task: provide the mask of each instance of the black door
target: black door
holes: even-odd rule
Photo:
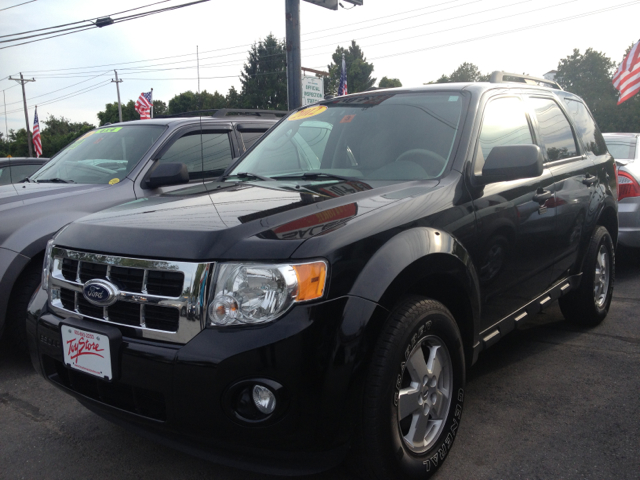
[[[550,246],[550,240],[553,236],[556,210],[547,208],[547,202],[553,199],[553,175],[546,168],[540,177],[488,184],[482,191],[477,193],[474,201],[480,237],[477,250],[473,254],[481,285],[482,297],[482,329],[487,328],[524,305],[542,293],[550,285],[553,262],[553,250]],[[493,147],[502,145],[535,144],[531,123],[523,99],[513,96],[496,98],[490,101],[485,108],[474,164],[474,174],[481,174],[483,164]]]

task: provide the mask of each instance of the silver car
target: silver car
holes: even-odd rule
[[[628,247],[640,247],[640,144],[640,133],[604,133],[603,135],[609,151],[615,159],[618,169],[619,197],[619,234],[618,243]]]

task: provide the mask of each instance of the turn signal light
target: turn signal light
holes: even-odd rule
[[[311,300],[322,297],[324,291],[327,265],[323,262],[315,262],[313,263],[298,265],[293,265],[293,269],[294,269],[298,278],[298,294],[295,301],[304,301]]]

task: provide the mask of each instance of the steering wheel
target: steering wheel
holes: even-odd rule
[[[443,169],[446,163],[446,159],[437,153],[426,149],[412,149],[403,153],[396,158],[395,162],[408,161],[415,163],[422,167],[430,177],[437,177]]]

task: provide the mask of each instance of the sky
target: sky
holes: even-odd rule
[[[301,0],[302,66],[325,71],[337,46],[347,47],[354,39],[374,66],[373,78],[398,78],[404,86],[419,86],[452,72],[463,62],[475,63],[483,73],[499,70],[541,76],[554,68],[577,47],[583,53],[588,47],[602,52],[617,62],[621,62],[625,49],[640,38],[640,0],[511,0],[364,0],[364,6],[354,6],[342,0],[344,7],[334,11]],[[30,125],[36,104],[41,123],[50,115],[98,125],[96,113],[117,100],[113,69],[119,70],[121,101],[125,103],[153,87],[153,98],[168,102],[175,95],[188,90],[197,91],[196,48],[200,62],[200,90],[226,94],[231,86],[241,90],[239,75],[251,45],[272,33],[279,38],[285,38],[285,0],[212,0],[204,3],[103,27],[9,48],[1,48],[14,43],[0,43],[0,126],[0,130],[25,128],[21,87],[8,76],[36,78],[25,85]],[[122,11],[158,2],[154,5],[124,15],[183,4],[190,0],[113,0],[106,2],[79,0],[0,0],[0,41],[5,40],[2,36],[112,15]]]

